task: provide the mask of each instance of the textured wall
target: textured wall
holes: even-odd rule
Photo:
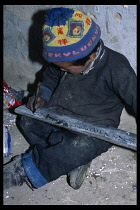
[[[4,78],[8,83],[9,85],[13,85],[22,88],[27,89],[27,85],[33,83],[35,79],[35,74],[41,69],[42,65],[41,52],[42,48],[41,46],[42,42],[41,37],[41,25],[43,22],[44,15],[44,11],[49,8],[62,6],[63,7],[76,8],[86,13],[89,13],[100,26],[102,31],[102,36],[100,37],[104,40],[105,45],[125,55],[129,60],[132,67],[136,70],[136,5],[4,5]]]

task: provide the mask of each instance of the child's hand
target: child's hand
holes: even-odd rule
[[[46,101],[46,100],[43,99],[39,97],[37,97],[35,107],[34,108],[36,109],[43,106]]]
[[[34,94],[33,96],[30,97],[26,106],[26,107],[32,111],[32,112],[38,108],[42,106],[43,106],[46,101],[43,99],[39,97],[36,98]]]

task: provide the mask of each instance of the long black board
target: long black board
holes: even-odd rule
[[[48,123],[57,126],[76,132],[79,132],[100,139],[125,148],[137,151],[137,141],[136,134],[126,131],[110,127],[100,126],[96,124],[88,122],[86,119],[86,121],[81,118],[74,115],[67,115],[61,114],[57,111],[51,110],[53,109],[43,108],[39,108],[35,111],[34,115],[31,110],[27,109],[23,104],[15,109],[15,113],[29,117]]]

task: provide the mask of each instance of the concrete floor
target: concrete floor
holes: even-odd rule
[[[58,179],[40,188],[33,191],[25,184],[19,187],[9,189],[4,191],[3,204],[6,205],[137,205],[137,199],[136,195],[137,191],[136,168],[136,152],[116,146],[114,146],[105,153],[93,160],[88,172],[87,176],[82,186],[79,190],[74,190],[68,185],[66,180],[66,176],[62,176]],[[4,122],[8,127],[12,139],[11,146],[11,153],[9,157],[4,159],[4,163],[8,162],[12,157],[18,154],[24,153],[28,149],[29,145],[21,134],[17,128],[15,123],[16,119],[16,115],[14,115],[5,110],[4,113]],[[135,120],[129,116],[128,117],[124,110],[122,117],[120,127],[118,128],[126,130],[130,132],[136,133],[136,129]]]

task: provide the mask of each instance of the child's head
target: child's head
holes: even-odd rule
[[[49,62],[56,63],[69,62],[75,66],[83,66],[88,60],[91,54],[95,53],[99,42],[101,33],[100,28],[91,18],[80,11],[76,9],[60,8],[53,8],[47,12],[45,17],[46,21],[43,27],[43,57]]]
[[[55,65],[60,67],[60,70],[69,72],[70,73],[75,74],[80,73],[86,70],[91,63],[91,62],[95,60],[96,56],[96,54],[97,50],[100,45],[100,41],[99,41],[95,48],[86,56],[77,60],[66,62],[56,62],[52,63],[55,64]]]

